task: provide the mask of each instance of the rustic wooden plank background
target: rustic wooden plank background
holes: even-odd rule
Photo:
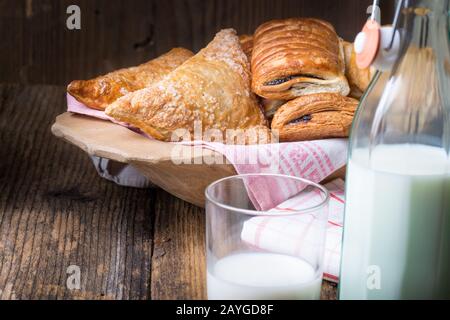
[[[50,127],[57,115],[65,110],[65,88],[61,86],[37,85],[0,85],[0,299],[206,299],[205,240],[205,221],[204,210],[178,199],[159,189],[138,189],[121,187],[98,176],[88,156],[77,148],[51,135]],[[81,270],[81,290],[69,290],[66,285],[69,265],[78,265]],[[337,298],[335,286],[325,281],[321,298],[328,299]]]
[[[0,0],[0,82],[16,82],[28,84],[67,84],[70,80],[87,78],[122,67],[138,64],[167,51],[174,46],[182,46],[194,50],[198,50],[208,43],[217,31],[225,27],[234,27],[240,33],[252,33],[258,25],[270,19],[295,16],[312,16],[322,18],[330,21],[342,37],[351,40],[361,28],[366,18],[365,11],[373,0],[163,0]],[[81,30],[67,30],[66,25],[66,8],[72,4],[80,5],[81,11]],[[384,21],[388,24],[392,18],[394,0],[381,1]]]

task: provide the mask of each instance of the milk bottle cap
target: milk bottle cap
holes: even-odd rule
[[[380,20],[379,16],[377,17],[375,8],[379,8],[377,5],[379,1],[375,0],[373,6],[372,16],[366,23],[363,29],[356,37],[354,43],[354,47],[356,55],[356,62],[359,68],[364,69],[372,66],[376,69],[382,71],[390,71],[398,56],[400,48],[400,34],[397,29],[398,17],[401,5],[398,6],[393,26],[380,26]]]

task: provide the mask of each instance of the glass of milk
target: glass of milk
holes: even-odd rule
[[[269,174],[250,174],[228,177],[213,183],[206,189],[206,221],[207,281],[208,300],[216,300],[305,299],[319,299],[321,290],[329,194],[325,188],[307,180],[289,176]]]

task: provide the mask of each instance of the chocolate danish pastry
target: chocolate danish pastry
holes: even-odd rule
[[[272,130],[279,130],[279,135],[280,141],[298,141],[348,137],[351,124],[358,104],[358,100],[348,97],[344,97],[339,94],[331,93],[321,93],[308,95],[297,98],[288,102],[279,108],[272,121]]]
[[[322,20],[309,18],[293,18],[282,20],[273,20],[262,25],[255,31],[251,65],[252,69],[252,87],[253,91],[264,98],[276,100],[289,100],[307,94],[327,92],[338,93],[344,96],[348,95],[350,91],[345,73],[343,45],[339,39],[332,25]]]

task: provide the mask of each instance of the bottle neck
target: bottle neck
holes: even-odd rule
[[[413,45],[419,48],[424,48],[428,47],[442,50],[446,46],[448,51],[449,29],[449,0],[405,0],[405,5],[402,11],[404,24],[405,36],[405,45],[408,46]]]
[[[409,8],[425,8],[429,9],[433,11],[440,11],[446,14],[449,8],[449,0],[405,0],[405,4],[404,7]]]

